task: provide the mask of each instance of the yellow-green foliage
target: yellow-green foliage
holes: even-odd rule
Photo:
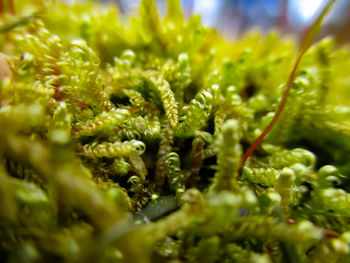
[[[272,32],[264,36],[258,32],[249,32],[234,42],[228,42],[211,29],[202,26],[199,15],[184,20],[179,0],[169,0],[167,14],[160,18],[153,0],[142,0],[139,16],[121,17],[117,8],[90,2],[68,5],[59,1],[15,1],[16,15],[7,14],[8,4],[0,17],[0,262],[283,262],[350,262],[350,103],[350,50],[345,47],[335,47],[332,39],[324,39],[307,50],[317,30],[314,26],[299,50],[305,51],[280,118],[240,171],[243,153],[263,131],[275,115],[297,55],[295,42]]]

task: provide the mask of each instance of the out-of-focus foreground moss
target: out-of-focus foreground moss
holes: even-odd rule
[[[143,0],[138,15],[134,17],[121,17],[115,7],[90,3],[70,5],[48,1],[16,1],[16,15],[1,13],[0,58],[0,257],[2,262],[269,262],[350,262],[350,106],[350,49],[336,47],[331,39],[322,40],[305,54],[281,118],[238,174],[243,152],[258,137],[275,114],[296,56],[295,42],[281,38],[274,32],[264,36],[255,31],[230,44],[202,24],[198,15],[184,20],[178,0],[169,0],[166,17],[158,16],[153,0]]]

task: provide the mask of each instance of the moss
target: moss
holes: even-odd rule
[[[35,0],[15,2],[17,15],[6,14],[8,5],[1,11],[0,42],[0,257],[3,262],[270,262],[319,262],[325,259],[335,262],[349,262],[350,200],[349,170],[350,132],[349,78],[350,52],[346,47],[334,47],[333,39],[325,39],[311,46],[321,24],[322,15],[313,25],[295,53],[295,41],[282,38],[274,31],[265,36],[252,31],[233,42],[227,42],[212,29],[204,27],[197,15],[184,20],[178,0],[168,0],[168,12],[164,18],[159,17],[153,0],[142,0],[139,17],[121,18],[116,7],[91,3],[67,4]]]

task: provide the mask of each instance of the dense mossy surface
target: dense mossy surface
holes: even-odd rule
[[[115,7],[91,3],[69,5],[47,1],[15,1],[16,15],[0,14],[0,260],[4,262],[287,262],[350,262],[350,70],[350,50],[346,47],[336,47],[331,38],[323,39],[306,52],[296,73],[285,107],[275,125],[239,171],[244,153],[275,116],[297,56],[297,45],[294,40],[281,37],[275,31],[263,36],[260,32],[250,32],[233,42],[226,41],[213,30],[203,26],[198,16],[183,18],[179,1],[169,0],[167,14],[161,18],[153,1],[143,0],[138,15],[123,18]]]

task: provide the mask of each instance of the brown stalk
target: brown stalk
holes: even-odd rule
[[[243,156],[238,172],[237,181],[244,165],[249,156],[251,156],[255,149],[259,146],[262,141],[271,130],[275,124],[278,120],[285,107],[292,86],[296,77],[296,74],[303,56],[312,45],[320,29],[322,21],[324,17],[328,12],[330,8],[337,0],[329,0],[319,15],[316,19],[310,26],[306,28],[305,32],[298,49],[297,57],[292,70],[290,74],[286,85],[286,89],[283,96],[276,113],[271,121],[262,133],[252,144]]]

